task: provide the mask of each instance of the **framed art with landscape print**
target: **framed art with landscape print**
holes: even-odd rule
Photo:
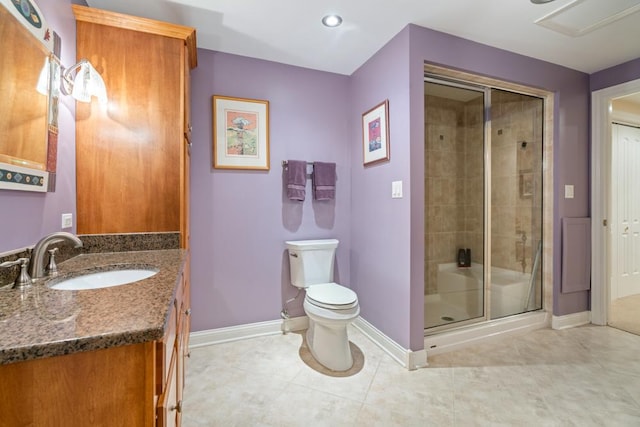
[[[270,170],[269,153],[269,102],[264,100],[247,99],[213,95],[213,152],[214,168],[223,169]]]
[[[362,118],[363,134],[363,148],[364,158],[363,163],[365,166],[388,160],[390,159],[389,130],[389,101],[384,101],[363,114]]]

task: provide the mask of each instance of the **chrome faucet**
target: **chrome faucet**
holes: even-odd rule
[[[37,242],[32,252],[30,267],[30,275],[32,279],[38,279],[44,277],[44,268],[43,264],[44,260],[44,254],[47,253],[47,249],[50,244],[66,240],[74,243],[74,247],[77,248],[84,246],[82,242],[76,235],[66,232],[55,232],[44,237]]]

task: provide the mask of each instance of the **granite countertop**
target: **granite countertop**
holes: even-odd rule
[[[39,281],[24,289],[0,289],[0,365],[84,351],[95,350],[162,339],[179,279],[187,254],[184,249],[162,250],[92,254],[83,254],[58,264],[59,277]],[[76,275],[81,271],[124,264],[156,267],[160,271],[153,276],[136,283],[92,290],[71,291],[50,289],[46,284],[61,277]]]

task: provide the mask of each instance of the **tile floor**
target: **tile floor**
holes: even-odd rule
[[[616,329],[589,325],[560,331],[545,329],[431,357],[428,368],[412,371],[403,368],[354,328],[349,329],[350,341],[364,353],[364,361],[352,376],[334,377],[320,373],[304,362],[301,354],[305,351],[302,334],[275,335],[193,349],[187,372],[183,411],[183,427],[213,426],[332,426],[640,426],[640,337]]]

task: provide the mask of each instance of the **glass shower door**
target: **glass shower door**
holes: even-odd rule
[[[485,89],[470,86],[429,81],[425,81],[425,189],[426,193],[425,220],[425,329],[438,330],[454,324],[459,325],[485,320],[484,253],[485,231]]]
[[[535,310],[542,309],[542,229],[543,207],[542,203],[543,149],[543,99],[536,97],[492,88],[491,99],[491,248],[490,318],[494,319]]]

